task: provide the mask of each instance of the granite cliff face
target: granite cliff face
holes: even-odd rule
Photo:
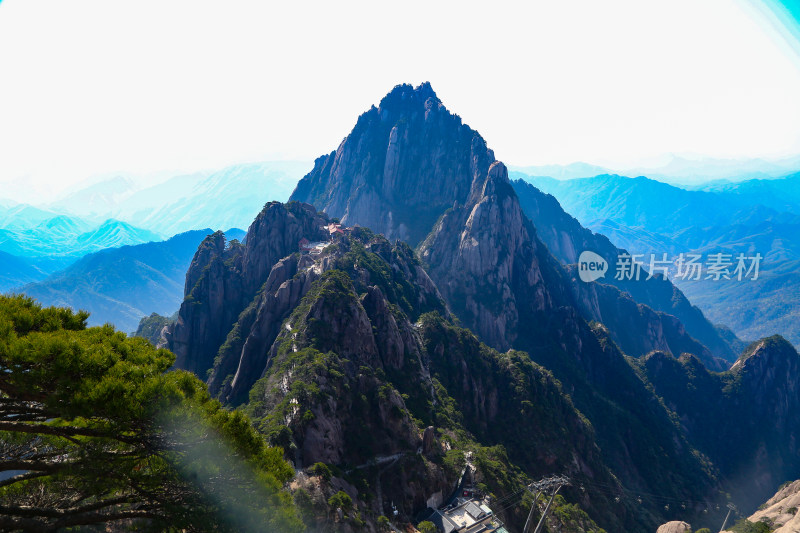
[[[400,239],[414,246],[424,239],[439,216],[455,202],[467,203],[474,182],[485,178],[490,165],[495,159],[482,137],[445,108],[429,84],[425,83],[416,88],[409,85],[399,85],[382,99],[378,108],[373,107],[360,116],[353,130],[333,153],[317,158],[313,170],[301,180],[290,199],[312,204],[349,226],[361,225],[383,234],[391,240]]]
[[[352,256],[361,253],[360,244],[353,250],[349,238],[335,237],[329,248],[313,255],[295,253],[279,260],[271,269],[265,283],[248,306],[239,316],[217,353],[209,379],[210,390],[226,401],[240,403],[245,400],[252,385],[263,373],[287,331],[281,328],[284,322],[297,307],[314,282],[330,269],[341,268],[356,273],[357,266],[350,263]],[[392,273],[389,280],[384,280],[383,290],[392,295],[401,288],[406,292],[402,301],[410,313],[412,309],[435,310],[446,313],[440,294],[409,248],[405,244],[390,245],[385,239],[367,245],[363,251],[368,259],[384,261]],[[356,351],[362,356],[378,354],[386,359],[387,364],[398,366],[404,352],[404,344],[409,334],[409,327],[405,324],[401,329],[388,311],[380,287],[368,289],[363,304],[377,336],[370,343],[355,345],[356,340],[362,338],[357,330],[344,333],[336,352],[346,356]],[[317,323],[331,323],[342,319],[328,310],[319,307],[309,319]],[[347,313],[354,326],[367,327],[363,313]]]
[[[800,479],[791,483],[787,483],[776,492],[777,493],[758,508],[760,509],[748,518],[749,522],[757,523],[762,521],[769,523],[774,530],[773,533],[794,533],[800,530],[800,514],[797,512],[800,507]]]
[[[222,232],[216,232],[205,239],[200,245],[187,272],[184,301],[181,305],[176,323],[167,335],[168,346],[176,355],[176,366],[203,376],[215,354],[215,349],[227,333],[226,325],[234,321],[245,298],[245,290],[241,273],[242,245],[238,243],[228,245]]]
[[[535,230],[522,213],[509,182],[505,165],[495,161],[481,181],[476,178],[469,204],[455,206],[444,214],[420,248],[420,254],[452,309],[466,325],[493,347],[504,351],[514,345],[520,325],[569,302],[561,275],[547,249],[535,238]]]
[[[177,322],[168,334],[168,345],[176,355],[176,366],[193,371],[203,378],[212,366],[219,347],[223,344],[233,323],[237,321],[239,315],[252,300],[257,290],[265,282],[274,264],[280,259],[298,250],[300,240],[318,241],[328,239],[327,217],[310,206],[297,203],[286,205],[273,202],[266,205],[249,229],[244,244],[235,241],[227,242],[221,231],[209,236],[200,244],[186,275],[185,296],[179,312]]]

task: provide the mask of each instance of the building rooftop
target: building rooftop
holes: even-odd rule
[[[475,499],[465,499],[457,498],[453,503],[435,512],[429,519],[441,531],[445,533],[501,533],[508,533],[499,522],[495,520],[491,509],[479,500]]]

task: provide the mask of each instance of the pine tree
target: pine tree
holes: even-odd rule
[[[56,308],[42,308],[30,299],[20,296],[0,296],[0,530],[51,531],[66,527],[114,522],[151,530],[222,531],[304,531],[289,495],[280,489],[294,474],[279,448],[269,448],[244,414],[227,410],[210,397],[204,384],[190,373],[170,370],[175,357],[167,350],[156,350],[148,341],[115,331],[112,326],[86,328],[88,313]]]

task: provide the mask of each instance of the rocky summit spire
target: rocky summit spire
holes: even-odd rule
[[[506,166],[501,162],[494,162],[483,179],[475,181],[467,204],[450,209],[443,215],[421,247],[421,256],[429,267],[431,275],[457,315],[489,344],[503,350],[510,348],[516,338],[521,319],[534,313],[550,310],[556,305],[565,305],[563,282],[558,273],[555,262],[535,235],[535,230],[523,214],[509,181]]]
[[[398,85],[381,100],[379,107],[373,107],[360,116],[354,128],[335,151],[316,160],[313,170],[300,181],[290,199],[309,203],[345,224],[366,226],[387,236],[390,240],[399,239],[415,245],[425,237],[439,216],[455,202],[466,204],[474,181],[485,177],[495,157],[482,137],[444,107],[428,82],[415,88],[410,85]]]

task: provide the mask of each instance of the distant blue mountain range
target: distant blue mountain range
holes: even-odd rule
[[[90,311],[90,324],[97,325],[109,322],[124,331],[134,331],[141,318],[154,312],[169,315],[177,310],[183,298],[185,274],[199,244],[213,230],[205,229],[182,233],[164,241],[108,249],[86,255],[67,268],[52,274],[43,280],[25,285],[19,291],[38,300],[41,304],[63,306]],[[242,230],[231,229],[225,233],[229,239],[242,239],[246,233]]]
[[[234,227],[247,227],[268,201],[286,201],[300,178],[314,166],[312,161],[278,161],[234,165],[215,171],[178,175],[157,184],[142,188],[136,186],[130,178],[114,177],[74,190],[54,202],[40,208],[96,222],[109,218],[124,221],[136,227],[143,228],[165,236],[207,227],[218,229]],[[26,218],[41,221],[45,219],[34,207]]]
[[[163,240],[162,236],[151,231],[135,227],[125,222],[109,219],[97,226],[93,226],[81,219],[62,215],[46,220],[34,227],[26,229],[0,229],[0,250],[17,256],[34,258],[41,257],[78,257],[107,248]]]
[[[617,246],[633,253],[649,254],[712,253],[759,253],[763,255],[760,279],[753,281],[675,281],[676,285],[713,321],[730,326],[742,339],[754,339],[777,331],[796,344],[800,344],[800,172],[781,178],[748,180],[736,183],[715,183],[688,190],[643,177],[631,178],[615,175],[602,175],[589,178],[562,180],[546,177],[533,177],[517,171],[514,175],[556,198],[564,209],[593,231],[604,234]]]
[[[279,161],[235,165],[212,172],[200,172],[175,176],[160,183],[142,188],[129,177],[116,176],[74,189],[50,204],[33,206],[0,199],[0,291],[7,291],[29,283],[41,281],[87,254],[110,248],[160,241],[165,237],[202,228],[222,229],[247,226],[266,203],[272,200],[286,201],[297,182],[313,165],[309,161]]]

